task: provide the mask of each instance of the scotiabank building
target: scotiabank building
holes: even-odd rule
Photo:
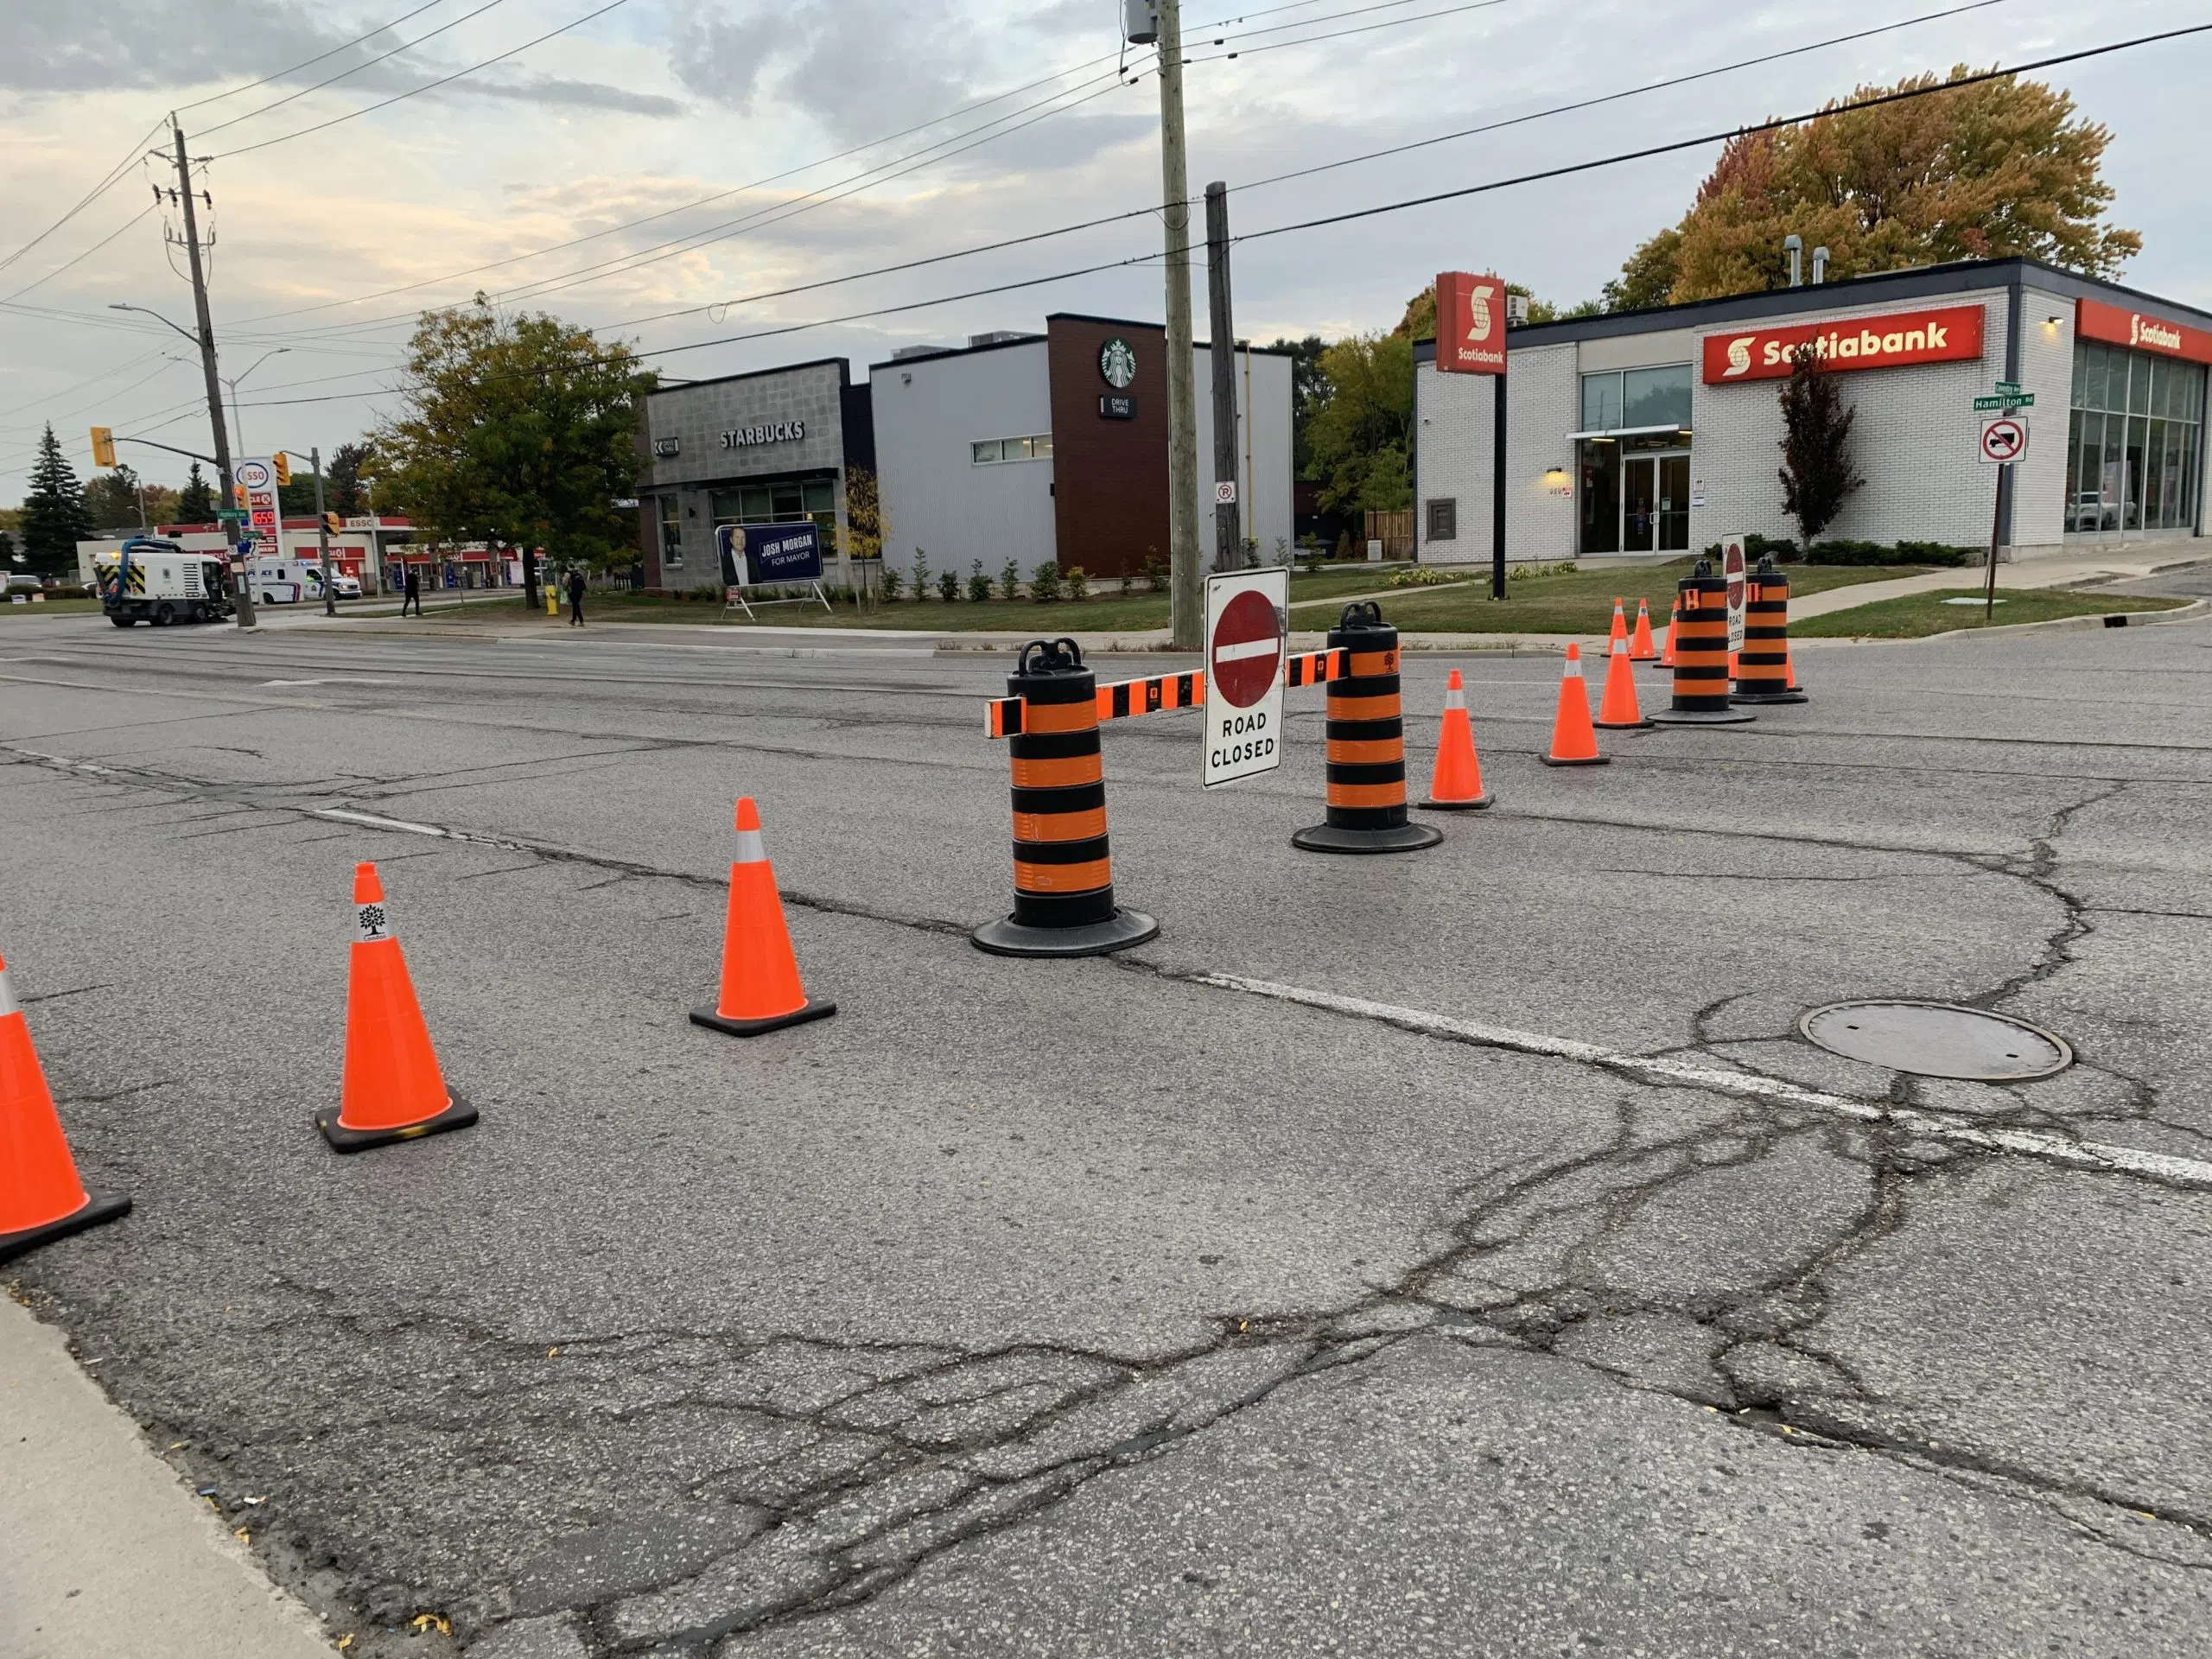
[[[2207,365],[2212,363],[2212,314],[2024,259],[1967,262],[1689,304],[1514,327],[1507,336],[1506,552],[1516,561],[1683,553],[1737,531],[1796,540],[1799,531],[1783,509],[1780,394],[1799,348],[1812,346],[1855,413],[1852,457],[1866,481],[1824,537],[1885,543],[1908,540],[1987,546],[1993,529],[2014,558],[2055,555],[2092,545],[2201,535]],[[1487,562],[1492,554],[1495,379],[1485,374],[1438,372],[1433,340],[1415,345],[1416,542],[1423,563]],[[1982,461],[1982,397],[2005,380],[2035,396],[2017,415],[2028,436],[1999,523],[1997,467]]]

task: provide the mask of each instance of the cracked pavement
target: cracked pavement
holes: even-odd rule
[[[1020,963],[976,953],[964,931],[1007,906],[1005,756],[977,734],[1007,659],[835,652],[810,659],[626,630],[512,643],[360,633],[130,633],[59,618],[0,633],[0,834],[11,849],[0,936],[85,1173],[137,1198],[131,1217],[10,1264],[14,1287],[353,1653],[601,1659],[617,1655],[2196,1654],[2212,1606],[2212,1052],[2202,1020],[2212,908],[2212,622],[1804,652],[1812,701],[1741,728],[1620,734],[1600,773],[1541,768],[1557,668],[1534,658],[1461,663],[1495,808],[1414,857],[1334,861],[1292,852],[1287,833],[1319,816],[1319,698],[1293,693],[1288,765],[1255,785],[1202,795],[1189,715],[1116,723],[1106,741],[1118,888],[1163,934],[1113,960]],[[338,1087],[351,863],[376,858],[448,1077],[484,1114],[469,1133],[337,1160],[308,1126]],[[1891,994],[1993,1007],[2060,1032],[2080,1058],[2056,1077],[2009,1087],[1905,1077],[1811,1048],[1795,1020],[1821,1002]],[[758,798],[809,990],[839,1001],[836,1019],[738,1045],[683,1021],[715,976],[731,799]],[[1408,662],[1409,771],[1427,766],[1448,660]],[[2116,1148],[2126,1167],[2082,1167],[2073,1147]]]

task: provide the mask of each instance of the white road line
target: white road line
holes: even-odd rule
[[[2042,1131],[1975,1126],[1930,1113],[1843,1096],[1776,1079],[1673,1058],[1638,1056],[1580,1041],[1496,1027],[1368,1000],[1218,973],[1192,975],[1194,982],[1392,1025],[1410,1032],[1493,1048],[1582,1063],[1661,1085],[1686,1086],[1866,1122],[1891,1124],[1911,1133],[1974,1148],[2034,1157],[2079,1169],[2140,1175],[2177,1185],[2212,1190],[2212,1162],[2068,1138]]]
[[[377,815],[343,809],[317,809],[310,811],[307,816],[350,823],[382,830],[408,833],[439,838],[459,838],[451,832],[440,827],[394,819]]]

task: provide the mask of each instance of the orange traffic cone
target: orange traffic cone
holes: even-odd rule
[[[1666,640],[1658,665],[1662,668],[1671,669],[1676,666],[1675,644],[1680,613],[1680,601],[1678,594],[1673,602],[1669,623],[1666,630]]]
[[[1550,753],[1540,757],[1546,765],[1558,766],[1607,764],[1610,759],[1598,751],[1589,707],[1578,642],[1567,645]]]
[[[467,1127],[477,1122],[477,1111],[446,1088],[373,862],[356,866],[353,898],[358,932],[350,950],[346,1052],[340,1109],[315,1114],[315,1124],[335,1151],[349,1153]]]
[[[1727,670],[1729,680],[1732,685],[1739,678],[1739,652],[1732,650],[1728,654]]]
[[[1617,595],[1608,641],[1608,656],[1625,648],[1628,643],[1629,634],[1624,611],[1624,600]]]
[[[1648,599],[1639,598],[1637,616],[1628,654],[1632,662],[1648,662],[1656,660],[1659,653],[1655,644],[1649,613]]]
[[[736,1036],[749,1036],[834,1014],[836,1004],[810,1001],[804,991],[753,800],[742,797],[736,805],[735,827],[739,841],[738,855],[731,868],[722,975],[718,1004],[690,1012],[692,1022]]]
[[[1439,747],[1429,798],[1417,804],[1421,809],[1433,810],[1465,810],[1488,808],[1495,798],[1484,790],[1466,709],[1460,671],[1450,671]]]
[[[0,1262],[5,1262],[42,1243],[122,1216],[132,1207],[127,1196],[87,1192],[78,1174],[23,1016],[10,991],[4,960],[0,960]]]
[[[1656,723],[1641,716],[1630,656],[1624,647],[1617,645],[1608,652],[1608,668],[1600,706],[1595,723],[1598,727],[1611,729],[1638,729],[1651,728]]]
[[[1802,690],[1796,677],[1794,668],[1794,658],[1791,655],[1789,643],[1785,641],[1784,649],[1785,666],[1788,690],[1794,692]]]

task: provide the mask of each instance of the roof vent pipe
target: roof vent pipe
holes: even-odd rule
[[[1793,289],[1802,285],[1802,240],[1798,235],[1792,233],[1784,238],[1783,246],[1789,255],[1789,286]]]
[[[1823,245],[1815,247],[1813,251],[1811,280],[1814,285],[1820,285],[1825,283],[1827,269],[1830,257],[1829,249]]]

